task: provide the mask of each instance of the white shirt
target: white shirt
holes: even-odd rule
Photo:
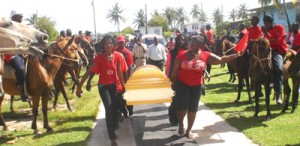
[[[146,56],[152,60],[158,61],[160,60],[164,60],[165,63],[166,61],[166,55],[165,48],[162,44],[158,44],[158,45],[153,44],[151,45],[150,45],[147,51]]]

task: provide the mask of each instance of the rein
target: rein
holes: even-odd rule
[[[256,42],[253,47],[255,47],[257,53],[256,56],[253,52],[252,57],[254,59],[254,63],[255,65],[257,61],[258,62],[261,68],[264,72],[266,75],[266,71],[263,70],[263,66],[262,62],[265,61],[266,61],[270,60],[271,62],[271,50],[269,53],[267,57],[263,58],[258,58],[260,57],[258,49],[259,49],[258,45]]]
[[[233,47],[228,50],[224,52],[223,51],[223,55],[225,55],[230,51],[234,49],[236,45],[233,46]]]
[[[79,62],[79,59],[75,59],[67,58],[63,56],[55,55],[56,54],[43,53],[49,55],[50,56],[59,58],[70,61]]]

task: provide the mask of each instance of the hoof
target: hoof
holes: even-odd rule
[[[36,135],[42,135],[42,132],[38,130],[35,130],[34,133]]]
[[[283,110],[279,113],[284,114],[287,112],[284,110]]]
[[[270,121],[270,117],[268,115],[265,120],[266,121]]]
[[[51,133],[55,131],[51,128],[48,128],[47,131],[47,133]]]
[[[294,114],[295,112],[294,108],[291,112],[291,114]]]
[[[239,103],[239,100],[235,100],[233,103]]]

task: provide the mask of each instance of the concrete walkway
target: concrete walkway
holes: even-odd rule
[[[116,132],[118,139],[117,141],[120,146],[192,146],[207,145],[211,146],[224,145],[235,145],[252,146],[256,145],[242,133],[235,128],[231,126],[226,122],[221,117],[217,115],[200,101],[195,123],[192,130],[194,134],[195,139],[189,139],[185,137],[181,137],[177,136],[177,126],[170,126],[168,118],[168,109],[167,111],[168,104],[139,105],[134,106],[134,115],[124,120],[119,126],[120,127]],[[95,122],[94,130],[88,140],[88,146],[110,146],[110,142],[108,138],[105,121],[105,114],[103,105],[99,104],[100,111]],[[185,126],[187,125],[185,119]]]

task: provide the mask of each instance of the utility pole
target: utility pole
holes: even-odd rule
[[[147,4],[145,4],[145,12],[146,24],[145,31],[146,29],[146,34],[148,34],[148,28],[147,15]]]
[[[92,0],[91,4],[93,7],[93,13],[94,27],[95,39],[97,39],[97,35],[96,26],[96,22],[95,11],[94,0]]]

